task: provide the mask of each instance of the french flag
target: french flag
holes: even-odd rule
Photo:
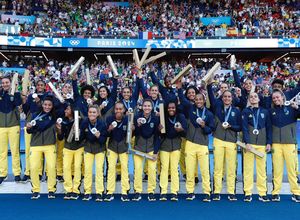
[[[139,39],[152,39],[153,37],[153,33],[148,31],[144,32],[139,32]]]

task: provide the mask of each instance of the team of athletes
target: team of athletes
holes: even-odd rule
[[[65,102],[61,102],[51,93],[45,91],[45,82],[41,80],[36,82],[36,90],[34,94],[10,93],[11,81],[9,77],[2,78],[2,88],[0,92],[0,184],[6,179],[8,172],[8,142],[11,150],[13,174],[16,182],[32,182],[32,199],[38,199],[40,195],[40,177],[43,173],[43,163],[47,175],[48,199],[55,199],[56,181],[63,182],[66,200],[77,200],[80,196],[80,184],[84,185],[83,200],[88,201],[92,199],[93,168],[95,162],[95,201],[113,201],[117,176],[121,176],[121,201],[140,201],[143,190],[143,171],[147,174],[147,192],[149,201],[156,201],[155,191],[158,173],[160,190],[159,200],[164,201],[168,200],[177,201],[179,189],[179,166],[186,181],[187,200],[194,200],[195,180],[198,176],[198,164],[201,172],[203,199],[206,202],[221,200],[222,183],[225,173],[228,200],[236,201],[237,140],[240,140],[246,144],[246,150],[243,150],[243,175],[244,201],[251,202],[254,178],[254,162],[256,162],[257,189],[260,202],[279,201],[285,162],[293,201],[300,202],[300,190],[297,180],[298,161],[296,123],[300,110],[297,102],[286,103],[300,92],[300,85],[285,93],[283,80],[275,79],[272,83],[272,95],[264,96],[255,92],[255,86],[250,78],[241,83],[234,65],[232,67],[236,86],[240,88],[238,94],[233,94],[226,83],[220,83],[218,96],[214,95],[211,79],[207,84],[207,96],[192,85],[183,90],[180,79],[175,86],[171,84],[172,77],[165,77],[163,85],[158,79],[152,66],[149,75],[154,83],[148,91],[145,81],[139,77],[132,88],[124,87],[119,95],[117,91],[118,79],[112,78],[112,88],[108,89],[107,85],[100,85],[97,91],[90,85],[84,85],[79,92],[76,73],[72,77],[72,84],[65,83],[61,90]],[[127,138],[128,122],[130,113],[134,114],[132,129],[132,145],[134,149],[152,156],[154,160],[146,159],[138,154],[133,155],[134,167],[134,194],[129,197],[130,183],[128,168],[129,159]],[[26,171],[21,179],[19,147],[20,124],[19,111],[26,113],[25,143],[26,147]],[[272,151],[273,185],[271,199],[267,194],[266,153]],[[209,135],[213,135],[214,170],[212,179],[210,174]],[[74,138],[74,111],[80,112],[79,139]],[[160,124],[160,103],[164,103],[165,125]],[[264,154],[262,159],[251,152],[252,148]],[[107,184],[105,190],[104,179],[104,166],[106,162]],[[141,106],[137,105],[141,93],[143,100]],[[170,196],[168,192],[168,184],[170,180]],[[166,133],[160,132],[165,127]]]

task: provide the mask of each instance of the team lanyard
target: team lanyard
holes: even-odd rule
[[[159,100],[158,99],[155,101],[152,100],[153,108],[154,111],[156,112],[158,108],[159,110]]]
[[[256,114],[255,116],[254,112],[252,108],[253,118],[253,122],[254,130],[257,130],[258,128],[258,122],[260,111],[260,109],[258,109]]]
[[[129,108],[131,108],[130,103],[132,101],[125,101],[123,98],[123,103],[128,111]]]
[[[151,116],[150,114],[148,121],[145,122],[148,123],[151,121]],[[143,116],[145,119],[147,118],[143,115]]]
[[[225,119],[224,122],[228,122],[228,120],[230,116],[232,109],[231,105],[226,115],[226,108],[224,108]]]
[[[91,133],[93,133],[92,130],[92,129],[97,127],[97,122],[96,120],[95,126],[91,127],[91,123],[89,121],[89,126],[88,126]]]
[[[45,114],[40,113],[40,114],[36,116],[36,117],[32,120],[37,121],[43,118],[48,115],[47,113]]]
[[[175,125],[176,123],[176,118],[177,120],[176,115],[173,120],[169,117],[169,120],[171,124]]]
[[[206,109],[204,106],[202,113],[201,118],[203,120],[204,120]],[[200,117],[199,110],[196,106],[196,110],[197,118],[199,118]]]

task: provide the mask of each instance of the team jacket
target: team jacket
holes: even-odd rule
[[[153,83],[159,86],[159,90],[165,103],[173,102],[177,102],[177,93],[176,89],[170,88],[166,88],[168,87],[163,86],[157,78],[154,72],[150,72],[149,74],[151,78]]]
[[[108,102],[107,103],[107,107],[106,105],[101,111],[101,116],[104,121],[107,117],[109,117],[113,112],[113,108],[117,99],[117,90],[118,80],[114,78],[112,78],[113,86],[110,95],[108,99],[100,99],[95,103],[100,106],[104,101]]]
[[[138,84],[135,84],[134,88],[133,89],[132,97],[128,100],[126,101],[121,95],[120,99],[123,103],[125,108],[126,113],[130,107],[131,108],[132,108],[134,111],[137,105],[137,101],[139,96],[139,91]]]
[[[147,153],[154,151],[154,154],[158,153],[160,143],[159,136],[159,128],[158,130],[159,122],[159,118],[153,114],[151,114],[146,123],[138,127],[137,119],[141,117],[143,117],[143,112],[141,112],[136,114],[134,118],[135,134],[135,149],[142,152]]]
[[[187,122],[184,115],[179,113],[174,116],[169,116],[165,118],[166,134],[162,135],[161,145],[160,146],[160,150],[163,151],[170,152],[178,150],[181,148],[181,141],[182,141],[181,137],[184,137],[186,133],[187,127]],[[179,132],[175,131],[175,123],[176,123],[179,122],[184,130],[185,131]]]
[[[32,96],[32,94],[30,94],[27,98],[26,103],[22,105],[23,110],[24,112],[27,116],[27,121],[29,122],[32,114],[40,111],[42,103],[42,100],[49,94],[47,93],[37,93],[38,96],[40,100],[39,102],[35,102],[35,101]]]
[[[68,137],[74,123],[74,120],[70,121],[67,117],[63,118],[63,121],[61,125],[61,134],[58,134],[58,139],[61,140],[65,139],[64,146],[65,148],[71,150],[76,150],[84,146],[84,143],[83,143],[79,141],[75,141],[74,136],[71,142],[72,143],[67,142]]]
[[[274,143],[289,144],[295,144],[297,143],[296,122],[297,118],[300,114],[300,109],[296,110],[293,108],[289,106],[274,106],[276,107],[270,109],[270,114],[272,125],[272,142]]]
[[[246,107],[242,112],[242,123],[243,141],[247,144],[264,145],[268,144],[272,144],[272,126],[270,116],[268,110],[265,109],[260,107],[256,108]],[[253,117],[257,118],[258,109],[260,110],[258,117],[258,122],[257,129],[259,130],[259,134],[257,135],[253,134],[254,126],[254,124]]]
[[[105,146],[107,135],[106,127],[104,122],[99,119],[98,118],[95,125],[91,124],[88,118],[87,118],[82,121],[82,122],[80,126],[80,141],[85,141],[84,147],[84,151],[90,153],[95,154],[106,151],[105,150],[106,146]],[[100,133],[100,134],[99,138],[95,138],[97,137],[91,132],[92,127],[93,129],[95,127]]]
[[[76,110],[79,110],[82,116],[87,117],[88,109],[88,104],[86,100],[80,95],[78,89],[77,80],[72,80],[73,93],[74,97],[74,103]]]
[[[0,127],[10,127],[17,126],[20,124],[19,117],[19,113],[17,107],[18,106],[20,106],[22,104],[21,97],[19,92],[16,92],[13,97],[10,96],[8,92],[1,89],[0,92]]]
[[[116,121],[117,123],[117,127],[116,127],[110,132],[108,134],[109,139],[108,148],[116,153],[120,154],[128,151],[128,145],[126,142],[127,132],[128,120],[128,116],[124,116],[121,121],[121,122],[117,122],[116,119],[114,115],[112,115],[108,117],[106,121],[107,129],[111,124],[114,121]]]
[[[50,115],[49,114],[42,111],[43,112],[35,113],[33,114],[31,120],[36,120],[36,125],[30,128],[31,129],[26,129],[27,133],[32,134],[31,139],[30,146],[32,147],[36,146],[53,145],[56,143],[56,129],[55,127],[56,119],[54,118]],[[38,120],[37,117],[41,117]]]

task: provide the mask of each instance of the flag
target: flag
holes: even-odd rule
[[[139,39],[152,39],[153,37],[153,36],[152,32],[147,31],[145,32],[139,32]]]
[[[182,39],[180,40],[186,39],[186,33],[184,32],[174,31],[173,34],[173,38],[176,39]]]

